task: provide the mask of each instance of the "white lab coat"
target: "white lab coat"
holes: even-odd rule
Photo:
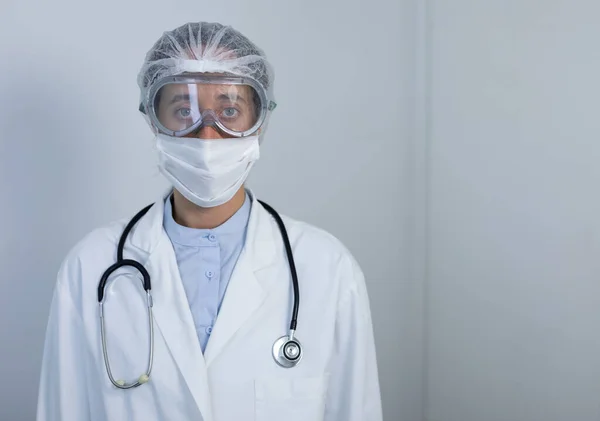
[[[124,257],[138,259],[149,271],[152,281],[154,332],[154,363],[150,381],[137,388],[122,391],[111,384],[107,375],[102,350],[97,293],[98,282],[105,269],[116,261],[117,242],[128,219],[113,223],[90,233],[72,249],[61,266],[52,302],[46,336],[37,413],[37,421],[167,421],[381,421],[382,417],[375,349],[368,298],[363,273],[347,249],[334,237],[315,227],[283,216],[295,256],[300,288],[300,303],[297,337],[303,345],[304,355],[298,366],[288,369],[277,366],[272,357],[272,343],[288,331],[292,300],[291,279],[282,239],[275,221],[254,198],[247,233],[247,240],[233,273],[204,355],[201,350],[171,243],[163,228],[163,195],[133,229],[125,245]],[[116,379],[136,380],[145,371],[148,359],[149,334],[145,295],[134,269],[117,272],[106,287],[107,301],[105,305],[107,337],[111,368]]]

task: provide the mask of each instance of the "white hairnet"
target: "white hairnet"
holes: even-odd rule
[[[225,73],[252,78],[264,88],[267,95],[267,99],[274,102],[273,93],[274,72],[263,51],[242,34],[231,27],[219,23],[201,22],[185,24],[171,31],[165,32],[146,55],[144,63],[138,75],[138,84],[140,88],[140,105],[144,104],[147,99],[148,92],[154,83],[164,77],[176,75],[183,73]]]

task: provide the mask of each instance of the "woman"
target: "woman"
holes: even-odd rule
[[[308,224],[281,216],[243,185],[259,154],[260,143],[269,115],[275,107],[272,94],[273,71],[261,50],[233,28],[214,23],[189,23],[163,35],[148,53],[138,79],[141,91],[140,108],[155,135],[160,170],[174,187],[135,217],[93,230],[71,250],[60,268],[46,334],[37,421],[147,420],[378,421],[382,419],[375,349],[368,298],[363,273],[349,251],[333,236]]]

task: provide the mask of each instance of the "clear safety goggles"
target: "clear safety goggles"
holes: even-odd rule
[[[244,137],[254,134],[264,122],[269,111],[273,110],[276,104],[268,99],[263,87],[252,79],[243,77],[199,74],[201,75],[183,75],[167,77],[156,82],[150,90],[146,103],[141,105],[140,110],[146,113],[153,124],[163,133],[171,136],[182,137],[195,132],[206,126],[213,126],[231,137]]]

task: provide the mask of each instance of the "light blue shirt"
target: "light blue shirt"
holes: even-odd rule
[[[229,281],[245,241],[247,228],[251,207],[251,201],[247,191],[246,198],[243,205],[231,218],[221,225],[213,229],[199,229],[191,228],[180,225],[173,219],[171,199],[172,194],[165,200],[163,226],[173,245],[181,278],[194,321],[197,334],[203,352],[204,352],[218,314]]]

